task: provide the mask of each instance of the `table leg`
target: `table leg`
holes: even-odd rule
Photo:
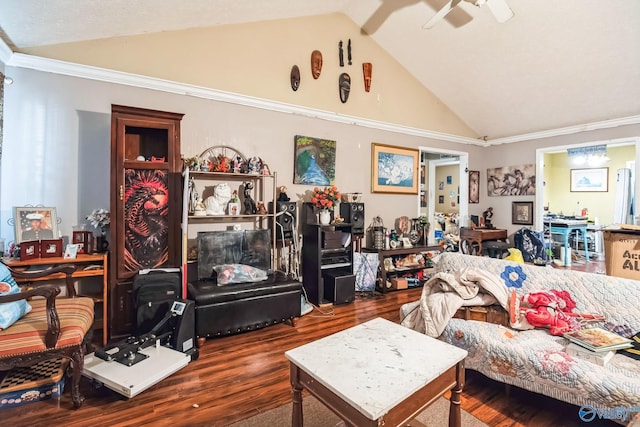
[[[464,361],[460,361],[456,366],[456,386],[451,390],[450,403],[449,423],[449,427],[461,427],[461,395],[463,387],[464,387],[465,375]]]
[[[292,363],[290,365],[290,382],[292,386],[292,421],[291,423],[292,427],[303,427],[302,392],[303,388],[299,381],[299,368]]]

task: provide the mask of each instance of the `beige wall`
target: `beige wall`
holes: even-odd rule
[[[149,34],[26,49],[21,52],[39,56],[149,76],[242,94],[349,115],[462,136],[477,137],[475,133],[367,35],[361,34],[359,27],[342,13],[329,15]],[[349,73],[352,80],[351,91],[347,104],[340,103],[338,92],[338,77],[343,72]],[[311,77],[310,54],[315,49],[322,51],[324,63],[320,77],[316,81]],[[373,66],[371,92],[364,92],[362,62],[371,62]],[[290,70],[295,63],[301,70],[301,87],[295,92],[290,88]],[[345,44],[345,67],[339,67],[338,44],[341,39]],[[352,39],[353,66],[346,65],[346,41]]]

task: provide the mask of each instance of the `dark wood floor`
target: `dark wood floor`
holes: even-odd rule
[[[128,400],[105,388],[95,388],[83,377],[82,388],[86,401],[81,409],[73,410],[68,387],[61,398],[2,410],[0,425],[7,426],[148,426],[223,426],[290,402],[290,392],[288,363],[284,356],[284,351],[377,317],[399,322],[399,308],[402,304],[419,299],[420,288],[374,296],[358,297],[353,304],[335,307],[322,313],[316,310],[298,320],[295,327],[284,324],[276,325],[257,331],[207,341],[201,350],[201,358],[132,399]],[[491,426],[579,426],[578,408],[540,395],[513,388],[507,397],[504,385],[467,370],[467,383],[463,393],[462,408]]]

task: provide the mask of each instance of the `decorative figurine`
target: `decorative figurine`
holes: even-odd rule
[[[251,190],[253,190],[254,186],[252,182],[248,181],[243,183],[244,189],[244,213],[248,215],[256,214],[257,210],[256,204],[254,200],[252,199],[251,194]]]
[[[290,201],[290,199],[286,193],[287,189],[287,187],[286,186],[283,186],[279,187],[279,193],[277,201]]]
[[[347,48],[348,56],[348,65],[352,65],[352,52],[351,43],[351,39],[348,39],[348,44]]]
[[[214,187],[214,194],[210,196],[205,200],[206,212],[207,215],[224,215],[228,203],[231,197],[231,189],[227,183],[220,183]]]
[[[344,67],[344,57],[343,46],[343,42],[341,39],[339,42],[339,63],[340,67]]]
[[[263,201],[258,201],[257,204],[256,213],[260,215],[266,215],[268,212]]]
[[[487,228],[493,228],[492,224],[493,208],[489,206],[483,213],[484,226]]]

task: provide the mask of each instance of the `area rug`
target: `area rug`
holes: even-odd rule
[[[337,416],[317,400],[311,396],[305,396],[303,399],[303,409],[304,427],[333,427],[338,425],[341,421]],[[287,404],[233,424],[228,427],[283,427],[291,425],[291,416],[292,404]],[[439,398],[415,419],[430,427],[440,427],[448,426],[449,405],[449,401],[443,398]],[[485,427],[486,425],[465,411],[461,409],[461,425],[467,427]]]

